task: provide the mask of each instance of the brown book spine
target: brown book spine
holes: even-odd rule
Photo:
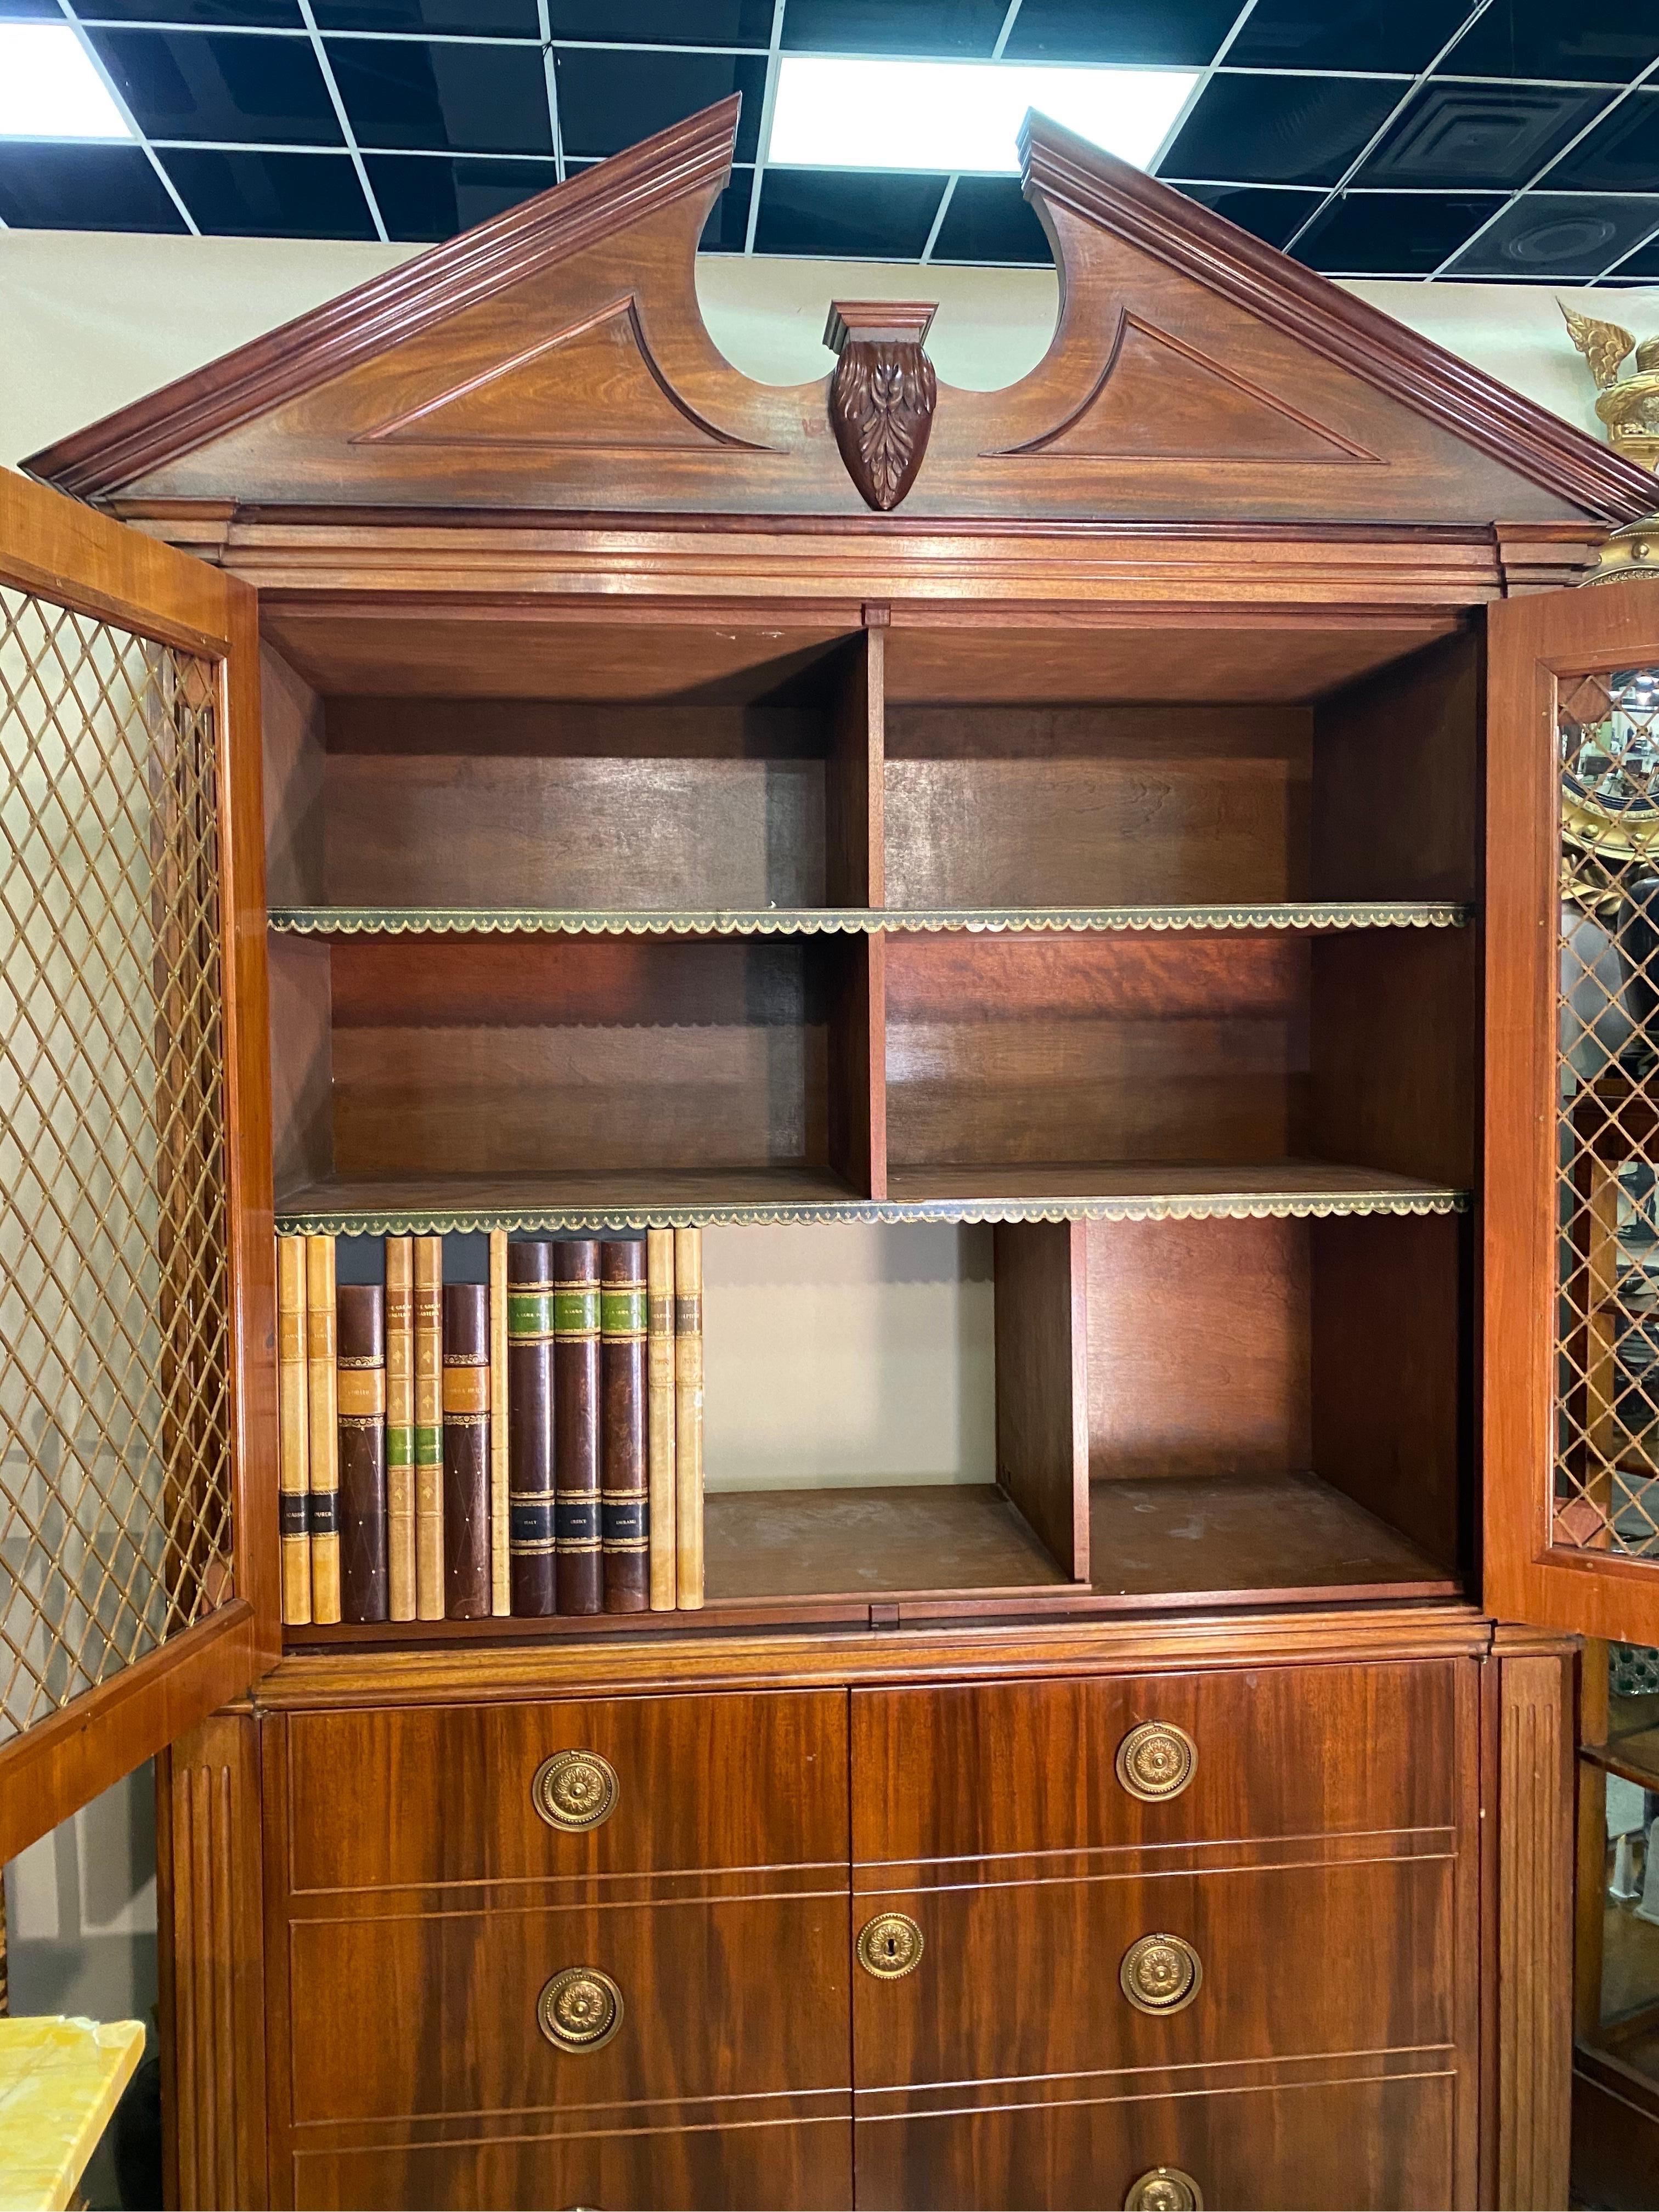
[[[692,1226],[674,1231],[676,1396],[676,1530],[678,1603],[681,1609],[699,1609],[704,1602],[702,1436],[703,1406],[702,1317],[702,1274],[701,1229]]]
[[[422,1237],[414,1239],[414,1456],[416,1557],[416,1614],[420,1620],[442,1620],[446,1611],[442,1413],[442,1237]]]
[[[675,1358],[672,1229],[653,1229],[647,1235],[647,1377],[648,1550],[650,1606],[653,1610],[675,1610],[678,1584],[675,1532]]]
[[[380,1622],[388,1618],[387,1507],[386,1443],[386,1377],[384,1291],[379,1285],[342,1285],[337,1291],[337,1381],[339,1446],[339,1503],[343,1618],[349,1622]]]
[[[647,1341],[647,1282],[642,1241],[605,1240],[601,1246],[601,1379],[602,1419],[601,1517],[605,1611],[617,1614],[647,1609],[648,1601],[646,1358]]]
[[[308,1498],[313,1622],[326,1626],[342,1619],[338,1524],[338,1444],[336,1359],[336,1247],[332,1235],[313,1235],[307,1237],[307,1322],[308,1383]]]
[[[503,1617],[510,1613],[509,1419],[508,1403],[507,1286],[507,1236],[504,1230],[489,1232],[490,1504],[491,1541],[491,1613]]]
[[[416,1618],[416,1572],[413,1342],[413,1239],[406,1235],[386,1239],[386,1467],[387,1510],[388,1618],[396,1622]]]
[[[442,1376],[443,1519],[447,1617],[465,1620],[489,1617],[491,1607],[489,1464],[489,1297],[488,1285],[452,1284],[442,1287],[443,1364]]]
[[[554,1276],[556,1474],[556,1547],[557,1611],[562,1614],[594,1614],[603,1611],[603,1564],[600,1512],[599,1384],[600,1290],[598,1242],[589,1238],[556,1241]]]
[[[550,1241],[510,1243],[507,1251],[510,1576],[511,1608],[514,1615],[544,1618],[556,1613],[554,1370],[554,1248]]]
[[[283,1625],[307,1625],[313,1618],[308,1504],[308,1410],[306,1268],[306,1240],[301,1236],[277,1237],[279,1406],[279,1531],[282,1619]]]

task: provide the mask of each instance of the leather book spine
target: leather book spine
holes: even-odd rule
[[[488,1618],[491,1610],[489,1461],[489,1294],[487,1284],[448,1284],[442,1288],[443,1366],[442,1370],[443,1532],[447,1618],[461,1620]]]
[[[388,1619],[398,1622],[416,1618],[416,1583],[413,1337],[413,1239],[405,1236],[386,1238],[386,1324]]]
[[[639,1240],[606,1240],[601,1245],[601,1394],[602,1423],[601,1516],[605,1609],[610,1614],[646,1610],[648,1603],[647,1500],[647,1285],[644,1244]]]
[[[553,1245],[545,1240],[509,1243],[507,1254],[510,1588],[514,1615],[547,1618],[556,1611],[555,1553],[555,1496]]]
[[[676,1399],[676,1538],[678,1605],[682,1609],[698,1609],[704,1602],[702,1434],[703,1409],[702,1230],[694,1227],[674,1230]]]
[[[286,1235],[277,1239],[279,1410],[279,1531],[282,1620],[284,1625],[307,1625],[313,1617],[308,1504],[308,1410],[306,1263],[306,1239]]]
[[[446,1613],[442,1416],[442,1237],[414,1237],[414,1458],[416,1556],[416,1618],[440,1620]]]
[[[489,1232],[490,1504],[491,1540],[491,1613],[500,1617],[510,1613],[509,1446],[507,1292],[507,1235],[504,1229]]]
[[[386,1446],[386,1377],[384,1291],[379,1285],[340,1285],[337,1292],[337,1395],[339,1443],[339,1506],[343,1618],[349,1622],[381,1622],[388,1618],[387,1495]]]
[[[342,1619],[338,1524],[338,1445],[336,1358],[336,1247],[332,1235],[307,1237],[307,1328],[308,1396],[308,1504],[313,1622],[322,1625],[337,1624]]]
[[[651,1228],[647,1235],[647,1345],[648,1584],[651,1610],[674,1610],[677,1605],[677,1570],[675,1530],[675,1349],[673,1296],[673,1230]]]
[[[603,1611],[603,1566],[600,1510],[599,1393],[600,1320],[599,1245],[595,1239],[562,1239],[556,1242],[554,1274],[556,1486],[556,1547],[557,1611],[562,1614],[595,1614]]]

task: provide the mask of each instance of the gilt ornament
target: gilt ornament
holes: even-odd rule
[[[1632,333],[1615,323],[1583,315],[1559,301],[1572,343],[1583,357],[1597,386],[1596,413],[1606,425],[1613,450],[1650,471],[1659,467],[1659,337],[1638,343]],[[1634,350],[1632,372],[1621,378],[1619,369]]]

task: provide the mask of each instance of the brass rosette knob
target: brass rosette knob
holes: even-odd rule
[[[1196,2181],[1182,2169],[1158,2166],[1142,2174],[1133,2183],[1124,2199],[1124,2212],[1204,2212],[1204,2200]]]
[[[547,2040],[558,2049],[575,2055],[596,2051],[611,2039],[621,2026],[624,2009],[622,1994],[617,1984],[599,1969],[586,1966],[564,1968],[550,1978],[540,1993],[537,2007],[538,2026]]]
[[[532,1799],[538,1814],[549,1825],[566,1832],[584,1832],[601,1826],[615,1811],[619,1792],[618,1777],[611,1764],[599,1753],[566,1749],[550,1755],[538,1767],[532,1784]]]
[[[909,1973],[920,1961],[926,1942],[921,1927],[908,1916],[898,1912],[884,1912],[872,1917],[859,1933],[855,1948],[860,1964],[877,1979],[896,1980]]]
[[[1139,2010],[1148,2014],[1163,2015],[1179,2012],[1194,2001],[1202,1983],[1202,1964],[1193,1945],[1176,1935],[1159,1933],[1145,1935],[1129,1947],[1120,1966],[1120,1984],[1125,1997]]]
[[[1118,1747],[1115,1765],[1118,1782],[1127,1793],[1144,1802],[1159,1802],[1176,1797],[1189,1785],[1196,1768],[1197,1751],[1194,1739],[1178,1726],[1166,1722],[1146,1721],[1129,1730]]]

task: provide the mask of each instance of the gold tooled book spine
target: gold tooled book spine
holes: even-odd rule
[[[320,1625],[333,1625],[342,1620],[338,1513],[338,1440],[337,1384],[336,1246],[332,1235],[313,1235],[307,1237],[307,1330],[308,1377],[308,1433],[310,1536],[313,1620]]]
[[[387,1549],[390,1620],[402,1621],[416,1618],[416,1573],[413,1328],[413,1239],[406,1236],[386,1238]]]
[[[502,1617],[511,1613],[510,1582],[507,1267],[507,1233],[494,1230],[489,1237],[489,1340],[490,1409],[489,1495],[491,1533],[491,1614]]]
[[[678,1603],[680,1609],[700,1609],[704,1600],[702,1431],[703,1415],[702,1289],[702,1237],[700,1227],[674,1230],[676,1421],[676,1540]]]
[[[287,1236],[277,1237],[279,1409],[279,1529],[283,1625],[304,1626],[312,1620],[312,1583],[308,1510],[309,1462],[306,1265],[306,1242],[303,1237]]]
[[[649,1599],[651,1610],[674,1610],[678,1602],[678,1570],[676,1544],[676,1409],[674,1304],[674,1231],[653,1228],[647,1234],[647,1451],[649,1510]]]
[[[445,1553],[443,1506],[441,1237],[421,1237],[414,1239],[414,1364],[415,1482],[417,1618],[440,1620],[446,1613]]]

